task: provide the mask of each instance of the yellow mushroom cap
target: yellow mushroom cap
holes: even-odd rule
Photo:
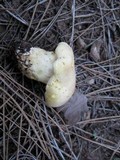
[[[54,63],[53,66],[53,74],[51,78],[49,80],[46,87],[45,98],[47,105],[47,106],[54,107],[58,107],[63,105],[70,99],[73,94],[75,89],[76,79],[75,69],[74,62],[74,55],[72,49],[67,43],[63,42],[62,42],[60,43],[59,43],[55,51],[55,52],[57,59]]]

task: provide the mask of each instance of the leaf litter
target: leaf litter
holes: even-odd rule
[[[91,160],[107,160],[118,159],[120,156],[120,147],[119,143],[120,137],[120,67],[120,36],[119,32],[120,28],[120,5],[119,1],[98,0],[98,1],[90,0],[50,1],[45,0],[37,1],[33,0],[29,1],[17,0],[13,6],[13,0],[0,0],[0,29],[1,27],[0,36],[0,114],[0,159],[45,159],[60,160],[58,159]],[[62,112],[57,112],[56,109],[51,109],[46,106],[44,100],[44,85],[28,79],[21,74],[16,65],[16,61],[12,60],[13,56],[13,50],[11,50],[14,41],[23,39],[24,37],[32,42],[34,46],[38,46],[47,50],[54,50],[60,41],[64,41],[72,45],[75,54],[75,58],[77,78],[77,91],[71,100],[75,105],[68,102],[64,114],[70,125],[66,124],[63,117]],[[102,40],[102,46],[96,45],[96,44],[98,40]],[[83,116],[82,112],[89,114],[88,107],[90,111],[90,116]],[[87,83],[90,78],[94,79],[94,83]],[[69,114],[73,111],[73,107],[76,107],[71,118]],[[75,125],[71,124],[78,120],[81,120]],[[92,57],[90,57],[89,53],[93,53]]]

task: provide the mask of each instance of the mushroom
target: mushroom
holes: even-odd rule
[[[16,49],[15,54],[17,58],[18,62],[18,66],[23,74],[29,78],[34,80],[39,81],[46,84],[50,78],[53,74],[53,63],[55,62],[56,58],[56,57],[55,53],[51,51],[47,51],[43,49],[36,47],[32,47],[30,43],[22,41],[19,45],[16,46]]]
[[[71,48],[67,43],[63,42],[60,42],[55,50],[55,54],[57,58],[53,65],[53,74],[49,80],[46,87],[45,97],[47,105],[53,107],[57,107],[61,106],[67,102],[71,97],[73,94],[75,90],[76,78],[74,62],[74,56],[73,52]]]
[[[45,98],[47,106],[52,107],[59,107],[63,105],[70,99],[73,94],[75,90],[76,78],[74,62],[74,55],[72,49],[67,43],[63,42],[59,43],[57,47],[54,52],[45,50],[37,47],[32,47],[29,43],[22,41],[17,47],[15,52],[18,62],[19,67],[24,75],[31,79],[33,79],[41,82],[46,84],[46,87]]]
[[[36,47],[32,47],[30,43],[22,41],[22,42],[17,45],[15,53],[16,56],[18,61],[18,65],[21,70],[22,73],[29,78],[32,79],[39,81],[46,84],[45,99],[47,106],[52,107],[56,107],[58,111],[63,111],[65,119],[68,121],[68,124],[72,125],[84,118],[85,120],[88,112],[88,117],[89,115],[87,103],[87,99],[86,96],[82,94],[77,90],[75,90],[76,81],[76,77],[74,61],[74,55],[72,49],[68,44],[64,42],[60,42],[54,52],[52,51],[47,51],[43,49]]]

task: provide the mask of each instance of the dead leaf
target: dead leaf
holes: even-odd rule
[[[87,104],[87,97],[79,92],[77,89],[69,101],[64,105],[58,108],[59,111],[63,111],[65,119],[68,121],[68,124],[73,125],[82,120],[85,120],[87,116],[87,114],[89,110]]]
[[[82,48],[86,49],[86,45],[87,46],[85,42],[82,38],[79,37],[77,40],[77,44],[80,50]]]
[[[97,40],[91,47],[90,53],[90,57],[96,62],[100,61],[100,50],[102,43],[102,41],[101,40]]]

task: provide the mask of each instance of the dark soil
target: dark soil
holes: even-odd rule
[[[35,0],[0,0],[0,86],[1,84],[0,98],[0,159],[7,160],[77,160],[120,160],[120,1],[118,0],[60,0]],[[33,81],[23,76],[18,69],[16,60],[14,57],[14,43],[20,40],[30,41],[33,46],[37,46],[49,50],[53,50],[59,42],[64,41],[71,45],[74,51],[77,77],[77,87],[81,92],[87,96],[90,113],[90,118],[80,122],[73,126],[67,124],[59,113],[54,109],[46,107],[44,100],[44,85],[35,81]]]

